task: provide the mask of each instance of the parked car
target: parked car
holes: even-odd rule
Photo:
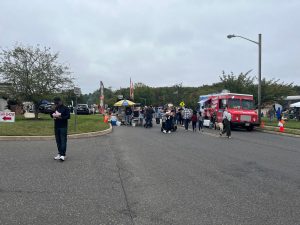
[[[54,107],[54,103],[49,103],[45,104],[41,104],[39,107],[39,111],[40,113],[51,114],[49,113],[53,112]]]
[[[76,110],[77,110],[77,114],[84,114],[88,115],[91,114],[91,111],[87,104],[78,104]]]

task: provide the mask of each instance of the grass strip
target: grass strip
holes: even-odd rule
[[[289,121],[285,121],[284,127],[286,128],[295,129],[300,129],[300,121],[292,120],[287,120]],[[263,123],[264,121],[265,126],[269,126],[278,127],[278,122],[276,118],[273,119],[273,121],[271,121],[267,118],[265,117],[263,118],[262,119]]]
[[[45,136],[54,135],[54,123],[52,119],[49,114],[39,114],[39,119],[26,119],[22,116],[17,116],[15,123],[0,123],[0,136]],[[68,134],[74,134],[101,131],[109,128],[108,124],[103,122],[103,116],[98,114],[94,115],[78,115],[77,120],[77,129],[75,132],[75,115],[71,115],[71,119],[69,120],[68,127]]]

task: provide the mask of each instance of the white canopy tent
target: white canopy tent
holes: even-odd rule
[[[300,102],[295,102],[297,103],[290,104],[290,107],[300,107]]]

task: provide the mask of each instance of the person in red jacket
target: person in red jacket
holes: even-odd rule
[[[193,114],[191,118],[192,124],[193,133],[194,132],[196,132],[196,127],[198,119],[197,116],[197,112],[195,111],[193,111]]]

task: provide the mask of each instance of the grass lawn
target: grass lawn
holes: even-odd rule
[[[300,129],[300,121],[292,120],[287,120],[289,121],[285,121],[284,127],[286,128],[295,129]],[[265,125],[270,126],[278,127],[276,126],[278,126],[278,122],[276,118],[272,119],[274,120],[270,122],[268,118],[265,117],[261,119],[264,121]]]
[[[43,136],[54,135],[54,123],[52,118],[47,114],[39,114],[39,120],[31,119],[26,119],[22,116],[17,116],[15,123],[0,123],[0,136]],[[77,126],[77,130],[75,133],[75,116],[72,114],[68,124],[69,125],[68,132],[70,134],[91,132],[104,130],[110,127],[109,125],[103,122],[103,115],[78,115]]]

